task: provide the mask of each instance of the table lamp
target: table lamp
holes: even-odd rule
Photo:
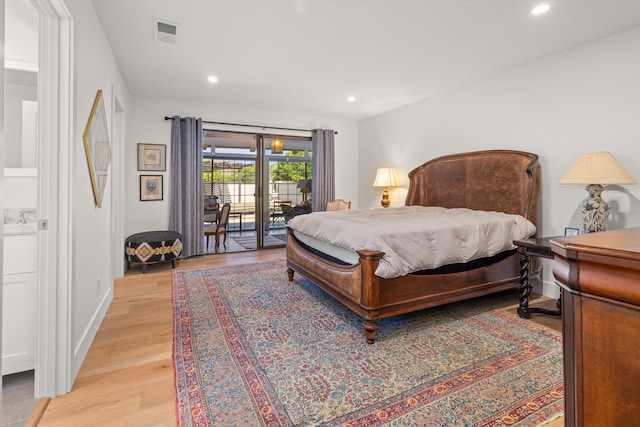
[[[310,204],[308,200],[307,201],[307,196],[311,191],[312,180],[310,179],[302,179],[297,181],[297,185],[296,186],[302,194],[303,196],[303,200],[301,204],[299,205],[303,206],[306,206]]]
[[[609,204],[600,197],[605,184],[636,184],[635,180],[609,152],[591,152],[582,154],[559,182],[563,184],[584,184],[589,195],[582,203],[582,218],[585,233],[589,233],[606,230],[608,225],[608,218],[610,210]]]
[[[388,187],[394,187],[398,186],[398,178],[397,180],[395,169],[390,167],[384,167],[382,168],[378,168],[375,180],[373,186],[376,187],[384,187],[381,203],[382,207],[386,208],[390,206],[390,202],[388,190]]]

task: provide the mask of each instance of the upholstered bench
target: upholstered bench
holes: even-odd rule
[[[142,270],[145,274],[149,263],[150,264],[168,261],[172,261],[172,268],[175,268],[175,262],[182,252],[182,235],[174,231],[148,231],[134,234],[126,238],[125,243],[125,258],[127,262],[127,269],[131,268],[131,262],[135,262],[142,263]]]

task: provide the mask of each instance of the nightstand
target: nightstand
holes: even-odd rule
[[[512,241],[516,245],[519,256],[520,266],[520,303],[517,312],[520,317],[528,319],[532,313],[539,313],[548,315],[561,316],[561,296],[556,303],[557,310],[553,310],[535,307],[529,307],[529,303],[532,286],[529,279],[529,272],[530,258],[533,256],[541,258],[553,259],[554,257],[551,247],[550,240],[558,238],[558,236],[550,237],[534,238]]]

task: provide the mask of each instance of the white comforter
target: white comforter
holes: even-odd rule
[[[495,255],[503,251],[515,248],[512,241],[531,237],[536,231],[535,225],[520,215],[465,209],[447,209],[438,207],[405,206],[393,208],[364,210],[351,210],[327,212],[317,212],[292,218],[287,225],[295,230],[318,239],[353,251],[361,249],[378,250],[385,253],[375,273],[382,278],[398,277],[419,270],[436,268],[443,265],[466,262],[471,260]]]

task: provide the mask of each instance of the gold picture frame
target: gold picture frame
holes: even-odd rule
[[[111,158],[111,153],[106,114],[103,99],[102,90],[98,90],[89,118],[83,137],[85,149],[91,180],[96,206],[101,207],[102,202],[106,186]]]
[[[158,144],[148,144],[138,143],[138,171],[166,171],[166,145]]]
[[[152,201],[163,200],[163,175],[140,175],[140,201]]]

